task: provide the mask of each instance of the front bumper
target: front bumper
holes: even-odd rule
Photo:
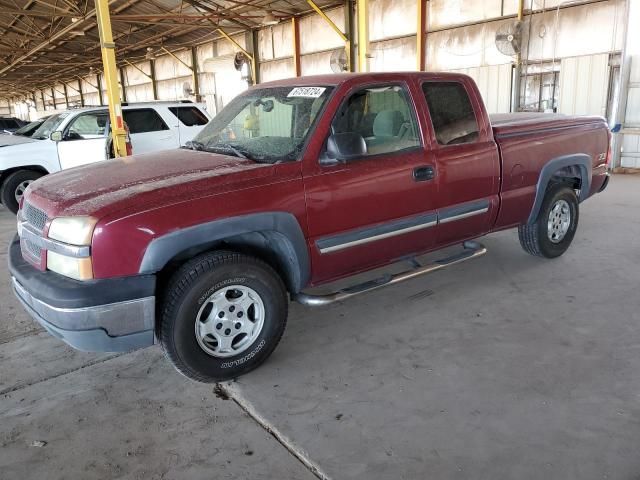
[[[80,350],[98,352],[123,352],[154,345],[155,303],[155,276],[147,275],[81,282],[63,277],[50,271],[39,271],[23,260],[17,235],[9,248],[9,266],[14,292],[29,314],[51,334]]]

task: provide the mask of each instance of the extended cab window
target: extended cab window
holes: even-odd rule
[[[73,140],[97,138],[105,136],[106,132],[106,127],[108,115],[106,112],[97,112],[91,113],[81,114],[71,122],[69,127],[65,136],[65,140]]]
[[[209,121],[207,117],[197,108],[193,106],[189,106],[185,107],[168,107],[169,111],[178,118],[180,122],[186,126],[191,126],[206,125]]]
[[[381,86],[364,88],[351,95],[342,105],[332,123],[332,134],[349,134],[354,133],[362,136],[366,145],[366,155],[372,155],[395,152],[419,146],[420,142],[417,134],[418,130],[413,107],[405,90],[400,86]]]
[[[156,111],[152,109],[136,109],[134,110],[124,110],[123,112],[124,120],[128,126],[130,134],[135,134],[159,131],[170,129]]]
[[[463,144],[477,141],[479,136],[479,129],[473,108],[466,90],[462,84],[457,82],[426,82],[421,86],[425,95],[437,141],[441,145]]]

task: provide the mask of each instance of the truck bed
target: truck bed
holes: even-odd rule
[[[495,136],[500,136],[525,133],[536,132],[542,130],[563,128],[580,126],[595,123],[601,123],[606,120],[599,116],[575,116],[553,113],[525,112],[513,113],[490,114],[489,116],[491,125]]]

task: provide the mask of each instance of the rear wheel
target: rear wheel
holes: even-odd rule
[[[19,204],[27,187],[34,181],[43,176],[42,173],[31,170],[19,170],[12,173],[5,179],[0,192],[1,200],[5,207],[15,214],[19,208]]]
[[[573,239],[578,225],[579,213],[578,201],[574,190],[563,184],[554,184],[548,188],[537,219],[534,223],[522,225],[518,227],[519,239],[522,247],[528,254],[549,258],[554,258],[563,254],[569,247]]]
[[[231,379],[248,372],[263,363],[277,346],[286,326],[288,307],[286,290],[281,279],[271,267],[257,258],[232,252],[212,252],[197,257],[183,265],[173,276],[166,294],[159,329],[159,337],[165,352],[179,372],[190,378],[202,382],[213,382]]]

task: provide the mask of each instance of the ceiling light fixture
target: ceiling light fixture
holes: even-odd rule
[[[268,11],[267,11],[261,22],[261,24],[266,26],[275,25],[279,23],[279,19],[274,16],[272,12]]]

